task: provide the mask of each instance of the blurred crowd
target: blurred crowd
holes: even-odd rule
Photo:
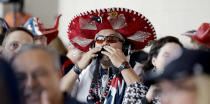
[[[210,24],[205,21],[195,30],[190,30],[176,35],[183,35],[191,39],[191,43],[194,47],[186,47],[180,42],[178,38],[170,35],[157,39],[158,35],[155,30],[151,22],[141,13],[125,8],[107,8],[99,10],[93,10],[82,13],[76,16],[70,21],[67,32],[70,44],[66,48],[58,36],[59,30],[58,30],[60,14],[57,19],[53,28],[44,28],[38,17],[32,17],[28,15],[27,19],[16,19],[16,22],[21,24],[12,25],[8,19],[11,15],[0,19],[0,104],[210,104],[210,41]],[[151,46],[149,52],[145,52],[143,48]]]

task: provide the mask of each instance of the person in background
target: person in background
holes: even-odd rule
[[[159,74],[154,74],[145,78],[146,81],[150,83],[156,83],[159,87],[160,85],[160,91],[161,103],[164,104],[209,104],[210,102],[209,95],[210,97],[210,63],[209,65],[210,59],[210,53],[206,51],[196,50],[183,50],[181,56],[177,59],[173,61],[165,67],[163,73]]]
[[[59,20],[61,16],[60,14],[57,18],[56,22],[53,28],[44,28],[42,23],[39,22],[39,18],[33,17],[29,18],[27,22],[24,25],[25,29],[26,28],[32,32],[34,36],[34,43],[38,45],[41,45],[46,46],[53,40],[58,36],[58,30]]]
[[[34,44],[38,45],[47,46],[53,46],[51,45],[53,44],[49,45],[54,41],[55,44],[55,39],[58,39],[58,34],[59,30],[58,32],[59,21],[61,16],[60,14],[57,18],[56,22],[53,28],[44,28],[42,23],[39,22],[39,18],[35,17],[33,17],[29,18],[27,22],[24,25],[24,27],[31,31],[33,33],[34,37]],[[60,54],[60,67],[62,68],[60,68],[64,76],[73,66],[73,65],[71,61],[66,55],[66,53],[62,54]],[[65,48],[62,43],[63,42],[59,41],[61,42],[59,47]],[[59,53],[62,50],[58,50]],[[55,47],[52,48],[56,49]]]
[[[180,42],[178,38],[171,36],[165,36],[167,37],[163,37],[154,42],[152,46],[151,47],[150,51],[149,51],[147,60],[144,65],[143,69],[145,72],[150,70],[154,70],[158,72],[164,71],[163,70],[164,66],[170,62],[172,60],[178,56],[176,55],[179,55],[181,51],[180,51],[183,46],[181,42]]]
[[[22,93],[21,94],[22,99],[24,100],[24,104],[82,104],[71,98],[70,97],[66,92],[62,92],[60,89],[60,84],[61,74],[59,70],[60,69],[59,64],[59,57],[57,53],[48,47],[37,45],[29,44],[31,45],[24,45],[15,55],[12,59],[11,62],[14,69],[15,74],[17,77],[19,84],[19,88]]]
[[[187,37],[191,38],[191,42],[193,45],[193,49],[199,49],[209,51],[210,49],[210,23],[204,23],[197,29],[199,30],[194,30],[188,31],[182,35],[189,36]]]
[[[157,73],[162,73],[164,67],[170,62],[175,59],[181,54],[183,45],[182,44],[178,39],[178,38],[171,36],[165,36],[167,37],[163,37],[157,40],[153,43],[149,52],[148,55],[147,61],[144,63],[143,70],[146,74],[146,72]],[[158,95],[157,94],[158,88],[156,85],[152,85],[149,83],[145,83],[143,78],[142,82],[138,83],[134,83],[129,86],[126,91],[124,100],[123,102],[124,104],[128,103],[151,104],[158,104],[160,103],[160,99]],[[135,96],[137,92],[134,91],[140,91],[138,99],[135,99],[135,97],[133,101],[133,96]],[[141,77],[145,76],[144,73]]]
[[[22,45],[27,44],[33,44],[34,40],[33,42],[33,34],[28,30],[23,27],[14,27],[12,28],[11,28],[6,32],[5,37],[2,44],[3,48],[2,55],[5,59],[10,60],[14,55],[22,46]]]

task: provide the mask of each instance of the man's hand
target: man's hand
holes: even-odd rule
[[[78,49],[72,45],[71,44],[68,48],[68,52],[66,56],[75,64],[78,64],[78,62],[81,58],[84,53],[84,52]]]
[[[41,94],[41,104],[50,104],[49,99],[47,92],[48,91],[43,91]]]
[[[82,70],[85,69],[87,67],[91,60],[92,59],[98,56],[99,55],[95,53],[99,52],[102,48],[103,47],[96,47],[92,49],[84,54],[83,55],[81,59],[79,61],[77,65],[81,71]]]
[[[107,51],[102,51],[101,53],[109,57],[109,58],[114,66],[118,68],[125,60],[126,62],[126,57],[122,51],[121,49],[116,49],[110,46],[104,46],[104,49]]]

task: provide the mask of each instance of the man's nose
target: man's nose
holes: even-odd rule
[[[27,80],[26,81],[26,86],[29,87],[33,87],[34,86],[36,81],[34,80],[36,79],[31,76],[28,76]]]
[[[108,40],[106,39],[105,39],[102,45],[105,46],[105,45],[109,45],[110,44]]]

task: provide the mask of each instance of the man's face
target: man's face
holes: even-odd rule
[[[181,46],[175,43],[171,42],[172,43],[167,43],[163,46],[161,47],[158,54],[156,58],[153,57],[152,62],[155,67],[156,67],[159,72],[162,71],[163,68],[169,63],[180,56],[182,51]]]
[[[29,50],[25,52],[18,55],[14,60],[13,65],[15,69],[14,69],[17,76],[18,82],[19,80],[20,85],[19,87],[23,95],[25,102],[25,104],[41,104],[41,93],[42,95],[44,91],[47,92],[49,99],[49,101],[53,101],[58,94],[59,92],[59,77],[57,72],[56,71],[55,66],[53,60],[52,62],[53,58],[50,55],[42,50],[38,49],[33,49],[35,50]]]
[[[35,36],[34,39],[34,43],[38,45],[47,46],[47,37],[44,35],[40,35],[42,36]]]
[[[195,83],[193,79],[187,79],[182,82],[178,82],[164,81],[160,83],[161,92],[160,96],[161,94],[161,100],[162,104],[196,104],[197,101],[196,100],[197,96],[195,95],[197,95]]]
[[[23,31],[15,31],[11,33],[10,33],[5,42],[4,47],[3,54],[5,58],[9,59],[20,49],[23,44],[32,44],[33,42],[33,38],[27,33]]]
[[[109,29],[105,29],[100,31],[97,33],[95,40],[97,37],[104,36],[113,36],[122,40],[120,36],[116,31]],[[106,40],[104,42],[100,43],[99,44],[96,40],[95,45],[97,47],[102,47],[107,45],[112,47],[115,48],[122,49],[122,42],[118,41],[114,42],[110,42]]]
[[[122,42],[121,42],[118,40],[124,40],[122,39],[121,39],[120,35],[115,31],[110,29],[106,29],[99,31],[95,37],[95,42],[96,40],[95,45],[95,47],[97,47],[110,46],[116,49],[122,49]],[[102,61],[101,59],[101,64],[102,62],[105,66],[109,66],[111,63],[108,57],[109,56],[103,56]],[[107,38],[103,41],[100,41],[104,38],[103,37]]]

